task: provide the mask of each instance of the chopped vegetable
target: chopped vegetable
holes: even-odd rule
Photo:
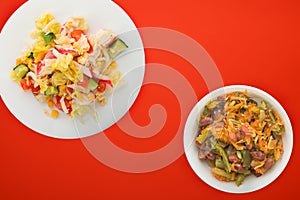
[[[236,178],[236,185],[239,186],[242,184],[246,177],[244,174],[238,174]]]
[[[88,84],[88,89],[92,90],[91,91],[95,90],[98,86],[98,85],[97,81],[91,78],[90,77]]]
[[[225,168],[227,172],[231,172],[231,168],[229,163],[227,155],[223,148],[218,145],[215,146],[215,147],[219,154],[220,155],[221,155]]]
[[[271,110],[269,110],[269,114],[272,124],[274,125],[276,122],[275,118]]]
[[[241,159],[242,159],[242,155],[240,151],[237,151],[236,153],[238,158]]]
[[[200,133],[196,139],[196,141],[197,141],[201,144],[204,142],[209,134],[209,132],[203,132],[201,135]]]
[[[215,161],[215,165],[216,167],[221,169],[225,169],[225,165],[221,157],[218,157]]]
[[[15,74],[15,77],[19,79],[23,79],[27,74],[30,70],[27,65],[23,64],[20,64],[16,66],[13,70]]]
[[[261,122],[264,120],[265,116],[265,111],[264,110],[260,110],[259,119],[260,123]]]
[[[52,41],[57,38],[56,37],[54,34],[55,33],[50,32],[50,33],[41,32],[41,36],[42,36],[45,42],[46,47],[51,41]]]
[[[76,40],[74,41],[78,41],[81,37],[83,35],[84,36],[85,35],[84,31],[80,30],[76,30],[72,31],[70,35],[72,35],[70,36]]]
[[[56,95],[58,94],[58,88],[54,86],[48,86],[48,87],[44,93],[45,96]]]
[[[242,155],[243,163],[243,167],[248,168],[250,166],[251,160],[251,156],[249,150],[242,150]]]
[[[20,82],[20,84],[23,90],[26,91],[30,90],[31,88],[31,82],[27,79],[22,79]]]
[[[27,58],[35,58],[33,56],[33,52],[31,51],[27,56]]]
[[[225,181],[230,181],[232,177],[232,175],[221,169],[214,167],[212,169],[212,173],[215,175],[217,175],[217,177],[220,177],[217,179]]]
[[[118,39],[116,40],[109,46],[108,51],[109,54],[112,59],[114,58],[123,51],[129,47],[120,39]]]
[[[236,101],[235,102],[234,100],[230,102],[228,106],[230,106],[230,107],[235,105]]]

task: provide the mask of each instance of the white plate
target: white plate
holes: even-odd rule
[[[77,0],[30,0],[24,4],[12,15],[3,28],[0,37],[1,72],[0,77],[1,82],[0,87],[0,93],[4,102],[12,114],[21,122],[28,127],[37,132],[51,137],[68,139],[86,137],[101,132],[115,123],[129,110],[136,98],[141,87],[144,76],[145,60],[143,46],[140,36],[134,24],[128,15],[117,5],[113,2],[108,0],[87,0],[83,1]],[[16,58],[20,56],[22,51],[26,49],[26,44],[30,42],[30,33],[34,28],[34,21],[45,12],[49,12],[53,14],[59,22],[63,23],[71,16],[83,16],[87,21],[90,26],[89,33],[94,33],[101,28],[110,29],[117,34],[127,43],[129,47],[117,61],[118,65],[118,69],[122,72],[122,84],[108,99],[107,105],[100,107],[96,107],[101,123],[97,128],[89,128],[88,124],[94,122],[85,122],[85,130],[81,129],[80,133],[77,132],[72,119],[62,113],[58,119],[53,119],[45,115],[44,111],[48,106],[44,103],[39,103],[30,92],[26,93],[15,83],[10,78],[10,73],[15,63]]]
[[[255,191],[262,188],[266,186],[275,180],[282,172],[286,166],[288,162],[292,152],[293,142],[293,133],[291,124],[287,114],[281,105],[271,96],[265,92],[259,89],[253,87],[240,85],[234,85],[232,86],[227,86],[216,90],[210,93],[203,98],[195,105],[190,114],[187,120],[184,132],[184,146],[187,159],[191,167],[198,176],[205,182],[209,185],[217,189],[225,192],[234,193],[245,193]],[[194,142],[194,140],[197,134],[198,121],[200,113],[203,111],[203,107],[211,100],[219,96],[228,93],[236,91],[244,91],[246,88],[248,91],[248,95],[254,98],[264,99],[272,107],[276,110],[281,117],[285,123],[286,133],[282,136],[284,148],[284,152],[281,159],[277,161],[273,167],[267,172],[263,175],[257,178],[254,175],[247,177],[241,186],[237,187],[234,182],[226,182],[218,181],[211,173],[211,168],[204,162],[199,160],[198,155],[198,150]]]

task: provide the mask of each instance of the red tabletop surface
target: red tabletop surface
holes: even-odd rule
[[[178,159],[169,165],[161,169],[146,173],[128,173],[113,169],[101,163],[90,154],[79,139],[65,140],[46,137],[31,130],[18,121],[9,111],[0,98],[1,137],[0,142],[0,199],[146,199],[254,199],[258,200],[286,198],[292,199],[298,195],[299,161],[299,151],[298,134],[300,127],[300,119],[298,115],[300,111],[300,89],[299,85],[300,47],[300,1],[296,0],[280,1],[276,0],[230,1],[209,1],[201,0],[197,1],[187,0],[183,1],[157,0],[146,1],[136,0],[115,0],[115,2],[127,12],[138,28],[147,27],[161,27],[171,29],[182,33],[192,38],[204,47],[218,67],[225,85],[240,84],[250,85],[261,89],[269,93],[282,104],[290,118],[294,133],[294,146],[291,158],[285,170],[274,182],[260,190],[245,194],[230,194],[219,191],[209,186],[198,177],[190,167],[184,154]],[[124,149],[136,153],[149,152],[162,148],[174,137],[180,118],[180,110],[175,96],[165,87],[150,84],[142,87],[140,94],[130,112],[137,124],[143,126],[150,122],[148,114],[149,107],[154,104],[160,104],[164,106],[168,116],[165,126],[158,134],[151,138],[141,139],[128,136],[115,125],[104,132],[112,142]],[[182,58],[166,51],[151,49],[145,49],[146,63],[160,63],[168,66],[180,72],[192,85],[199,101],[208,91],[200,75],[196,74],[192,65]],[[0,31],[13,12],[26,1],[18,0],[10,1],[0,0]]]

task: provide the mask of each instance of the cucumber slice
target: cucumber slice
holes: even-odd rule
[[[108,48],[108,52],[110,56],[113,59],[114,58],[123,51],[129,47],[119,38],[111,44]]]
[[[88,82],[88,89],[92,91],[96,89],[98,86],[98,82],[95,80],[91,78],[90,78]]]
[[[48,86],[48,87],[44,93],[44,95],[48,96],[53,95],[57,95],[58,93],[58,88],[54,86]]]
[[[15,74],[15,76],[19,79],[23,79],[30,70],[27,65],[23,64],[20,64],[16,66],[13,70]]]

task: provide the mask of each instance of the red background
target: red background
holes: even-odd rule
[[[225,85],[238,84],[245,84],[254,86],[264,90],[274,96],[283,105],[291,119],[294,131],[294,147],[291,159],[285,170],[277,180],[268,186],[258,191],[246,194],[236,195],[220,192],[207,185],[194,174],[184,155],[175,162],[161,170],[143,174],[131,174],[114,170],[100,163],[90,155],[79,140],[62,140],[46,137],[32,131],[20,123],[8,110],[0,98],[0,120],[2,124],[0,146],[0,199],[129,199],[151,199],[156,198],[163,199],[180,199],[189,197],[195,199],[265,199],[294,198],[298,193],[298,181],[299,145],[297,136],[300,126],[300,118],[296,116],[300,110],[299,98],[300,88],[298,84],[298,69],[300,62],[299,48],[300,44],[300,1],[296,0],[278,1],[280,0],[226,1],[219,0],[213,1],[200,0],[196,1],[188,0],[176,2],[169,0],[153,0],[149,1],[133,0],[115,0],[129,15],[138,27],[163,27],[179,31],[191,37],[201,44],[209,53],[217,65],[223,78]],[[179,122],[179,114],[178,103],[173,95],[166,88],[150,85],[142,88],[140,95],[131,110],[134,119],[141,125],[149,123],[149,119],[144,116],[148,113],[147,106],[156,103],[165,105],[166,111],[176,113],[169,117],[166,126],[157,136],[149,139],[135,139],[126,135],[114,126],[105,132],[114,143],[127,150],[138,152],[148,152],[159,148],[170,142],[176,131],[173,125]],[[201,76],[189,76],[194,72],[192,66],[183,59],[166,52],[151,50],[146,50],[146,61],[165,64],[174,68],[184,75],[194,87],[199,100],[207,91]],[[9,17],[25,0],[6,1],[0,0],[0,30]],[[164,92],[164,98],[157,98],[156,92]]]

